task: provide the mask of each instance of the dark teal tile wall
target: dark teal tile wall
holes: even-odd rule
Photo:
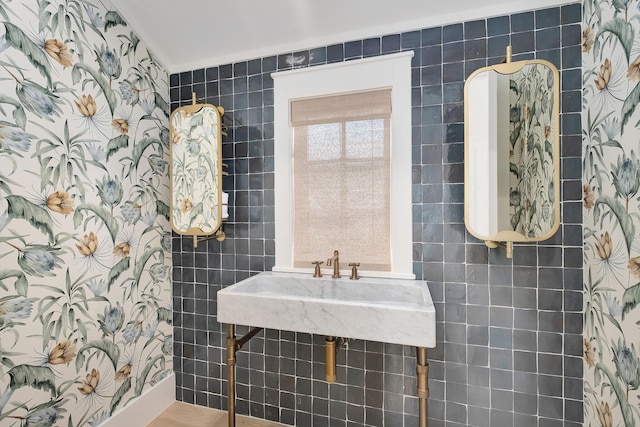
[[[231,194],[230,221],[223,226],[228,239],[201,244],[194,252],[191,239],[173,236],[175,368],[179,401],[226,409],[225,327],[216,322],[216,291],[274,265],[273,122],[273,71],[336,62],[413,49],[412,77],[414,268],[417,277],[429,281],[438,316],[438,346],[430,351],[430,426],[581,426],[582,417],[582,351],[581,96],[581,5],[575,4],[360,40],[171,75],[171,108],[190,103],[193,91],[201,100],[225,107],[224,123],[230,136],[223,140],[223,157],[230,166],[222,187]],[[562,224],[556,236],[537,245],[516,245],[512,261],[500,250],[489,250],[466,232],[463,217],[463,90],[465,77],[480,67],[502,61],[507,43],[513,46],[514,60],[540,58],[552,61],[561,72],[562,108]],[[238,354],[238,413],[303,427],[338,426],[418,426],[414,348],[354,340],[338,353],[338,382],[325,384],[323,337],[271,330],[251,340],[247,350]]]

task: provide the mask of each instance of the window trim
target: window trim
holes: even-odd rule
[[[272,73],[274,84],[274,162],[275,196],[275,265],[272,271],[311,272],[313,268],[303,269],[293,268],[293,195],[292,182],[293,144],[290,126],[290,100],[304,98],[392,87],[391,149],[390,217],[391,227],[391,272],[361,271],[362,276],[415,279],[413,272],[411,184],[412,154],[411,125],[411,62],[413,51],[337,63]],[[320,262],[325,257],[329,258],[332,254],[318,254]]]

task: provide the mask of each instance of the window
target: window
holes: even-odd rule
[[[340,248],[342,258],[360,262],[361,270],[391,271],[389,204],[391,89],[370,91],[291,101],[291,126],[293,133],[293,188],[294,196],[293,229],[293,267],[309,267],[319,254],[331,254],[335,248]]]
[[[360,262],[362,274],[412,278],[411,153],[410,63],[412,52],[274,73],[275,119],[275,157],[276,271],[311,270],[311,261],[326,261],[336,249],[340,251],[343,266],[350,262]]]

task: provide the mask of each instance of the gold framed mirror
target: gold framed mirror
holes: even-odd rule
[[[219,240],[224,240],[224,234],[220,228],[223,218],[223,193],[221,187],[222,178],[221,145],[221,117],[224,111],[221,107],[216,107],[210,104],[196,104],[194,99],[193,105],[183,106],[173,111],[170,117],[170,215],[172,228],[178,234],[194,236],[194,248],[200,240],[196,240],[198,236],[208,236],[212,235]]]
[[[533,242],[548,239],[557,231],[560,223],[559,186],[559,73],[554,65],[544,60],[510,61],[510,49],[507,49],[507,62],[482,68],[471,74],[465,83],[464,121],[465,127],[465,224],[469,232],[492,248],[502,245],[506,248],[507,257],[512,257],[513,242]]]

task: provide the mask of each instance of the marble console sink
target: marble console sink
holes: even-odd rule
[[[218,322],[249,326],[392,343],[422,347],[436,347],[435,322],[435,309],[426,282],[414,280],[363,277],[358,280],[351,280],[347,277],[332,279],[328,276],[313,278],[310,274],[298,273],[264,272],[234,284],[218,292],[217,309]]]

